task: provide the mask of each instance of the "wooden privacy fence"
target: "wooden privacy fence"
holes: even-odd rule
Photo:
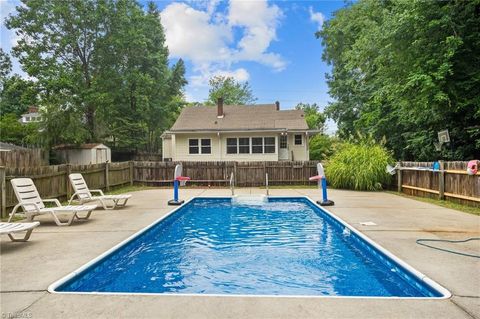
[[[15,150],[0,151],[0,166],[19,167],[28,167],[35,166],[48,165],[48,157],[43,150],[39,149],[28,149],[24,150],[14,149]]]
[[[52,198],[69,199],[73,192],[67,176],[71,173],[82,173],[90,189],[100,189],[109,190],[111,186],[116,186],[128,184],[133,185],[133,162],[121,162],[119,163],[91,164],[92,165],[72,165],[68,164],[47,166],[27,167],[0,167],[0,182],[1,194],[0,198],[1,208],[1,216],[5,217],[7,213],[7,209],[11,209],[17,202],[10,180],[14,178],[25,177],[31,178],[34,182],[42,198]]]
[[[270,185],[315,184],[314,182],[310,182],[308,178],[317,174],[317,161],[268,162],[236,162],[230,161],[214,162],[211,161],[207,162],[182,162],[183,168],[183,175],[191,178],[191,183],[202,185],[226,185],[229,181],[230,176],[233,172],[235,185],[240,187],[261,186],[265,185],[265,178],[268,173]],[[134,165],[134,181],[140,183],[146,184],[161,185],[172,183],[174,170],[177,162],[140,162],[136,161]]]
[[[42,198],[55,198],[67,199],[73,194],[68,178],[69,173],[82,173],[90,189],[102,189],[109,190],[111,186],[116,186],[136,183],[155,186],[166,186],[172,184],[176,162],[157,162],[131,161],[125,162],[85,165],[60,165],[33,167],[21,167],[17,168],[5,167],[0,168],[1,199],[2,217],[6,216],[7,209],[11,209],[17,202],[10,182],[12,178],[23,177],[32,178]],[[302,162],[298,161],[291,162],[183,162],[183,175],[191,177],[190,183],[200,185],[227,186],[232,172],[236,186],[244,187],[265,185],[265,177],[268,173],[270,185],[316,184],[307,179],[317,174],[317,161]]]
[[[465,204],[476,206],[480,206],[480,171],[475,175],[468,175],[466,171],[467,166],[467,162],[446,162],[440,161],[440,170],[432,170],[434,162],[399,162],[399,167],[397,170],[397,187],[398,191],[411,195],[451,200]]]

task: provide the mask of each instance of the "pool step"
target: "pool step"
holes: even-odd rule
[[[232,205],[261,205],[268,202],[268,197],[265,195],[235,195],[233,196],[232,197]]]

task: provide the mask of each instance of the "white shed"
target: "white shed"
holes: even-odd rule
[[[87,143],[89,144],[71,145],[59,145],[53,148],[57,156],[62,162],[70,164],[96,164],[108,162],[111,162],[111,151],[109,147],[103,144],[99,143]]]

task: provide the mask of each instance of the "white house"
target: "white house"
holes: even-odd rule
[[[303,110],[280,110],[280,103],[261,105],[223,105],[223,100],[219,99],[217,107],[203,106],[185,107],[172,127],[162,135],[163,160],[182,161],[256,161],[309,160],[308,140],[310,135],[317,132],[308,130]]]
[[[111,151],[109,147],[103,144],[99,143],[87,143],[89,144],[71,145],[59,145],[53,148],[54,151],[57,156],[62,162],[70,164],[94,164],[105,163],[106,161],[111,162]]]
[[[34,106],[30,106],[28,110],[28,113],[23,114],[20,119],[20,123],[24,124],[34,122],[39,122],[42,120],[42,116],[41,115],[38,111],[38,108]]]

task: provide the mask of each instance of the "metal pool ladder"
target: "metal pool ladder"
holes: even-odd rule
[[[234,195],[234,174],[232,171],[230,178],[230,187],[232,195],[233,197]]]

